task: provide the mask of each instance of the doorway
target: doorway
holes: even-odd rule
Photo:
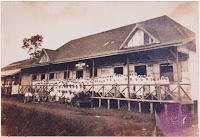
[[[76,72],[76,77],[77,79],[82,78],[83,78],[83,70],[79,70],[77,71]]]

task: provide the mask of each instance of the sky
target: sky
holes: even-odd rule
[[[21,48],[23,39],[28,38],[34,35],[38,34],[43,35],[44,39],[42,44],[43,48],[56,49],[71,40],[104,31],[153,18],[161,16],[166,15],[198,34],[198,2],[2,2],[1,5],[1,65],[2,67],[11,63],[17,61],[29,58],[27,50]]]

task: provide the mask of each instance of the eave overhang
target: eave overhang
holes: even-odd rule
[[[196,39],[194,38],[190,38],[183,40],[174,42],[162,43],[149,45],[145,45],[131,48],[125,48],[118,50],[113,51],[99,54],[92,55],[78,58],[73,58],[60,61],[54,61],[41,64],[35,64],[30,66],[26,66],[21,69],[23,69],[35,67],[47,66],[48,65],[55,64],[68,63],[76,61],[84,60],[89,59],[93,59],[103,57],[111,56],[115,55],[126,54],[131,53],[144,51],[156,49],[171,47],[178,47],[183,46],[188,43]]]

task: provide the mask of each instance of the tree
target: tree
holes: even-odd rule
[[[28,52],[30,56],[30,58],[38,58],[41,54],[42,49],[41,46],[42,46],[41,43],[43,42],[43,38],[42,35],[34,35],[36,36],[32,36],[31,38],[24,38],[23,43],[23,44],[22,48],[24,49],[28,49]]]

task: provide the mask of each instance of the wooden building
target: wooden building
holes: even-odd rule
[[[117,74],[127,75],[127,86],[129,91],[130,85],[130,80],[129,75],[135,73],[138,75],[151,75],[154,79],[158,79],[164,76],[169,78],[170,86],[174,86],[174,90],[169,92],[177,92],[178,95],[173,95],[179,98],[172,101],[176,102],[191,103],[193,100],[193,93],[198,93],[196,85],[195,86],[196,80],[194,79],[195,73],[192,69],[194,67],[198,67],[198,64],[194,64],[193,61],[196,56],[196,44],[195,35],[193,32],[166,16],[159,17],[129,25],[92,35],[70,41],[56,50],[44,49],[41,58],[37,61],[25,66],[21,69],[21,73],[29,75],[33,80],[38,80],[65,79],[92,78]],[[115,97],[110,98],[108,97],[101,96],[93,98],[115,99]],[[135,101],[144,101],[144,99],[135,99]],[[170,102],[170,100],[162,100],[164,102]],[[29,84],[31,80],[26,83],[22,81],[25,84]],[[187,98],[185,100],[180,98]]]
[[[25,60],[14,62],[2,68],[1,69],[1,88],[5,90],[2,90],[2,94],[9,94],[7,95],[14,94],[18,94],[18,90],[20,85],[30,85],[32,79],[30,74],[28,73],[22,73],[22,68],[25,66],[30,65],[34,62],[37,62],[36,59],[27,59]]]

